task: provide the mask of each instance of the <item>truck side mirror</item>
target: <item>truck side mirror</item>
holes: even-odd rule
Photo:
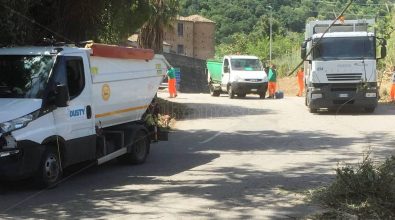
[[[307,51],[306,52],[307,42],[306,41],[302,43],[301,48],[301,55],[300,53],[301,59],[305,59]]]
[[[385,58],[387,54],[386,47],[387,46],[383,45],[381,47],[381,55],[380,59],[381,59]]]
[[[68,102],[70,98],[69,99],[69,94],[68,87],[66,85],[60,84],[62,85],[57,85],[56,89],[55,102],[56,106],[59,107],[66,107],[68,106]]]

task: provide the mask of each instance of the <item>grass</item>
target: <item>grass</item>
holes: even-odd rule
[[[395,157],[393,156],[387,159],[383,162],[379,164],[375,164],[367,155],[362,162],[354,166],[350,165],[336,168],[336,179],[332,184],[326,187],[315,190],[312,194],[312,200],[320,203],[329,209],[327,212],[313,216],[314,219],[348,219],[352,218],[373,219],[391,219],[395,218]]]

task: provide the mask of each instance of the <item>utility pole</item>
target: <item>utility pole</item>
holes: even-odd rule
[[[270,22],[270,33],[269,48],[270,52],[269,53],[269,63],[272,64],[272,8],[273,10],[272,6],[267,6],[270,10],[270,19],[269,24]]]

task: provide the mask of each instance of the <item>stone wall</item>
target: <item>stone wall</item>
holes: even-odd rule
[[[181,74],[180,92],[189,93],[207,93],[209,92],[207,84],[206,64],[205,60],[198,59],[176,54],[168,53],[164,53],[164,55],[170,64],[174,67],[179,67]]]

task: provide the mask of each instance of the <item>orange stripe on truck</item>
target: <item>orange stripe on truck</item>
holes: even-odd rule
[[[144,105],[144,106],[131,107],[131,108],[122,109],[110,112],[109,112],[98,114],[95,115],[95,118],[99,118],[111,116],[120,114],[133,111],[144,109],[148,108],[148,105]]]

